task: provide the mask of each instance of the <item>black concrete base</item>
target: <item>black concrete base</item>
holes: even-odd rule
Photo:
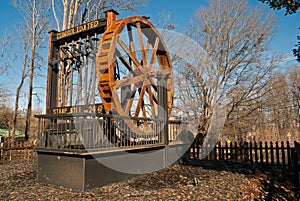
[[[105,165],[113,163],[114,167],[120,165],[120,167],[124,167],[130,170],[130,163],[138,164],[138,168],[151,172],[152,169],[161,169],[177,161],[180,157],[178,154],[182,153],[181,146],[174,145],[167,148],[169,149],[161,149],[164,147],[158,147],[150,149],[142,149],[131,151],[129,152],[134,152],[138,156],[133,163],[128,160],[128,152],[114,150],[102,152],[84,152],[80,153],[68,152],[63,152],[60,150],[56,150],[36,149],[38,157],[37,182],[48,184],[53,184],[79,190],[85,190],[91,188],[98,187],[130,178],[139,175],[134,173],[141,171],[138,169],[132,172],[127,173],[109,168]],[[105,164],[104,166],[101,161]]]
[[[79,190],[84,190],[95,187],[99,187],[110,183],[119,181],[130,178],[137,175],[131,174],[127,174],[115,171],[103,165],[98,161],[94,158],[89,155],[82,156],[78,155],[74,155],[42,152],[38,152],[38,163],[37,178],[38,182],[46,184],[53,184]]]

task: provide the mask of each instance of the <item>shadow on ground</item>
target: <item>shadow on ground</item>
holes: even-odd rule
[[[260,192],[265,195],[263,200],[286,200],[284,199],[293,200],[299,200],[300,198],[299,184],[297,182],[297,176],[294,171],[286,170],[279,167],[273,166],[261,165],[246,163],[242,163],[230,161],[219,161],[197,160],[191,160],[184,165],[189,166],[193,166],[200,167],[206,170],[226,171],[239,174],[242,174],[253,180],[253,182],[258,182],[261,187]]]

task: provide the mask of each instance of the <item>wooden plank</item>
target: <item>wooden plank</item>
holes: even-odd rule
[[[153,93],[151,89],[151,86],[149,85],[147,86],[147,90],[149,97],[150,104],[151,110],[151,114],[152,112],[153,117],[156,117],[156,113],[154,103],[153,97]]]
[[[264,148],[266,156],[266,164],[268,167],[269,163],[269,158],[268,151],[269,151],[268,147],[268,143],[266,141],[265,143],[265,147]]]
[[[225,142],[225,159],[227,162],[229,158],[228,154],[229,156],[228,148],[228,144],[229,143]]]
[[[160,38],[156,37],[155,42],[153,47],[151,56],[149,64],[150,71],[153,67],[153,66],[156,56],[157,50],[159,43],[159,39]]]
[[[276,152],[276,162],[277,166],[280,166],[280,162],[279,153],[279,145],[277,140],[276,142],[275,150]]]
[[[120,60],[127,69],[131,72],[133,72],[133,68],[130,63],[130,62],[126,60],[126,58],[122,55],[121,54],[119,50],[117,48],[116,50],[116,54],[117,58],[121,59]]]
[[[235,156],[235,161],[238,161],[238,153],[239,155],[238,150],[238,146],[237,142],[234,142]]]
[[[225,151],[224,147],[221,146],[221,148],[222,152],[221,150],[222,156],[222,160],[225,160]],[[220,145],[221,145],[221,144],[220,143]]]
[[[240,155],[239,160],[242,161],[243,161],[244,157],[243,152],[243,145],[241,141],[239,144],[239,157]]]
[[[274,164],[274,154],[273,143],[271,140],[270,145],[270,150],[271,162],[272,167]]]
[[[299,177],[297,178],[296,179],[296,186],[299,192],[300,188],[300,144],[298,142],[294,141],[295,152],[294,153],[294,163],[296,175],[296,177]]]
[[[221,143],[219,140],[218,144],[218,148],[219,158],[217,159],[222,160],[222,152]]]
[[[250,145],[249,150],[250,154],[249,152],[250,156],[249,154],[250,158],[249,156],[250,162],[252,165],[253,163],[253,154],[252,153],[253,149],[252,145],[253,146],[251,141],[250,140]]]
[[[244,154],[244,161],[242,162],[246,162],[249,161],[249,147],[248,142],[244,142],[244,146],[243,144],[244,148],[243,146]]]
[[[134,117],[139,117],[140,109],[142,108],[144,99],[144,95],[146,90],[146,87],[144,86],[142,86],[140,92],[139,96],[138,101],[134,115]],[[145,116],[144,118],[146,118]]]
[[[196,157],[196,143],[194,143],[193,148],[192,156],[194,160]]]
[[[142,60],[143,66],[146,66],[147,65],[146,56],[146,51],[144,47],[144,45],[141,29],[140,22],[137,22],[136,24],[138,32],[138,36],[140,45],[140,48],[142,52]]]
[[[255,163],[258,164],[258,151],[257,142],[255,142],[254,145],[255,159]]]
[[[259,145],[259,146],[260,155],[259,160],[262,165],[264,161],[262,160],[264,160],[263,153],[263,148],[262,143],[260,140]]]
[[[128,48],[122,39],[119,36],[118,41],[118,42],[122,48],[126,53],[137,68],[142,72],[143,72],[143,68],[142,70],[140,62],[137,59],[135,53],[129,49]]]
[[[288,166],[289,170],[292,170],[292,163],[291,158],[292,152],[291,151],[293,150],[291,150],[289,141],[287,141],[287,158]]]
[[[217,143],[214,147],[214,159],[212,160],[217,160]]]
[[[285,152],[284,143],[285,142],[281,141],[281,145],[282,159],[282,166],[285,170],[286,166],[286,162],[285,159],[286,161]]]
[[[230,160],[233,160],[234,155],[233,154],[233,148],[231,140],[229,145],[230,155]]]
[[[196,152],[196,158],[199,159],[200,153],[199,155],[200,151],[200,144],[198,139],[196,143],[197,146],[195,147],[197,147]]]

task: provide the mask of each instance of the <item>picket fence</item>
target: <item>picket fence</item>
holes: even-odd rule
[[[195,141],[190,148],[189,154],[189,158],[193,160],[218,160],[231,161],[243,163],[248,163],[260,165],[264,167],[272,166],[285,169],[286,170],[295,173],[296,185],[298,190],[300,190],[300,144],[295,141],[291,147],[290,142],[269,142],[266,142],[228,142],[219,142],[213,145],[211,144],[201,145]]]
[[[33,158],[35,154],[34,149],[35,143],[32,141],[24,141],[12,142],[9,140],[5,140],[7,141],[1,142],[0,147],[0,163],[4,163],[10,161],[20,160],[24,160],[28,159]]]
[[[295,168],[298,161],[297,154],[294,144],[292,147],[288,141],[286,143],[277,141],[276,143],[270,142],[243,142],[245,143],[239,142],[219,142],[215,145],[208,144],[200,147],[200,144],[196,143],[193,144],[190,149],[190,158],[194,159],[215,160],[221,160],[242,162],[246,162],[259,164],[264,165],[275,165],[280,166],[283,168],[287,168],[291,169]]]

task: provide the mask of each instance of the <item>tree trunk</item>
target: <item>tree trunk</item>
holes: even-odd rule
[[[17,123],[18,112],[19,100],[21,89],[23,85],[25,77],[25,68],[27,67],[24,67],[23,72],[24,70],[24,74],[22,71],[22,78],[20,83],[18,87],[17,88],[16,98],[15,103],[14,113],[13,120],[12,135],[12,138],[15,138],[15,134]]]
[[[29,85],[28,101],[27,112],[26,120],[25,133],[25,139],[28,140],[30,131],[31,118],[32,108],[32,103],[33,85],[34,72],[35,64],[35,54],[36,54],[34,50],[32,51],[31,62],[30,78]]]
[[[22,72],[21,81],[18,86],[17,88],[15,104],[13,119],[12,134],[12,139],[16,138],[15,137],[15,133],[17,124],[18,111],[19,103],[20,93],[24,83],[24,81],[26,77],[26,70],[28,55],[28,49],[25,47],[25,54],[23,66]],[[26,46],[28,44],[23,44]]]

